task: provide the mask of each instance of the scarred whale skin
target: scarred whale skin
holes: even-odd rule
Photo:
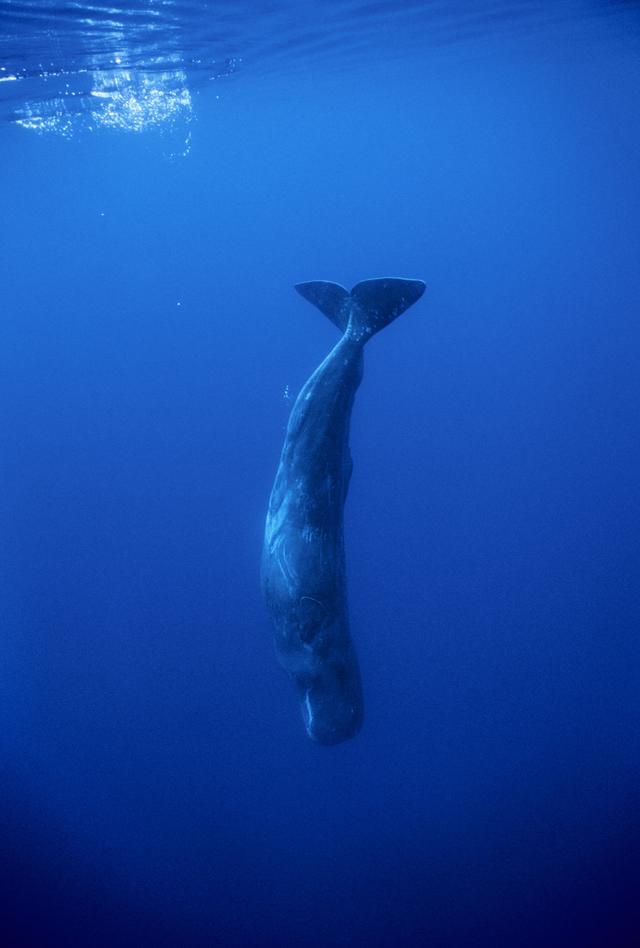
[[[362,690],[358,663],[350,633],[347,604],[343,526],[343,509],[353,468],[349,448],[349,428],[354,397],[362,378],[364,344],[420,298],[426,287],[422,281],[391,278],[360,282],[350,292],[335,283],[320,281],[296,285],[298,292],[322,311],[341,331],[342,337],[304,385],[293,406],[266,517],[261,573],[263,594],[272,619],[277,658],[295,684],[299,694],[303,718],[308,735],[320,744],[333,745],[357,735],[363,720]]]

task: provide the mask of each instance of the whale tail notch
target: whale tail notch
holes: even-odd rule
[[[424,281],[395,278],[383,278],[364,281],[356,284],[350,292],[338,284],[326,281],[314,281],[295,285],[295,289],[306,299],[318,307],[344,334],[348,330],[357,340],[369,338],[393,321],[421,297],[425,289]]]

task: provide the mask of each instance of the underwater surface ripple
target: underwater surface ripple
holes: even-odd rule
[[[210,81],[230,76],[240,70],[258,74],[347,68],[362,63],[399,59],[474,40],[545,28],[574,21],[576,17],[625,9],[637,4],[570,1],[552,4],[545,0],[522,0],[518,3],[416,0],[407,3],[328,0],[321,2],[189,2],[185,0],[148,0],[116,5],[98,0],[92,3],[48,0],[1,0],[0,7],[0,121],[12,121],[35,131],[53,131],[69,136],[82,122],[92,128],[106,125],[136,131],[191,117],[193,92]]]

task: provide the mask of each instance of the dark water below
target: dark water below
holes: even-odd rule
[[[639,474],[640,466],[640,11],[636,3],[324,3],[0,3],[0,314],[0,925],[2,946],[389,946],[628,946],[637,945],[640,620]],[[357,739],[331,749],[315,746],[305,736],[295,694],[275,661],[257,578],[264,516],[292,396],[335,342],[335,329],[291,290],[293,283],[322,278],[346,284],[385,274],[425,279],[425,297],[368,346],[352,427],[353,477],[345,516],[350,609],[365,691],[365,725]]]

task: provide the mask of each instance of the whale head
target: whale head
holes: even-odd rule
[[[338,662],[329,662],[324,665],[320,674],[316,676],[301,689],[301,706],[304,723],[308,736],[316,742],[325,746],[338,744],[355,736],[361,728],[363,716],[363,707],[360,677],[355,657],[351,650],[345,659]]]

